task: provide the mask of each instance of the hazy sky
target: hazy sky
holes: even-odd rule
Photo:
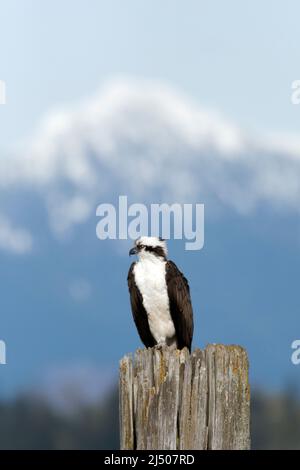
[[[292,341],[296,339],[299,316],[299,239],[300,159],[299,140],[281,139],[279,134],[289,132],[299,137],[300,107],[291,104],[291,83],[300,78],[299,1],[169,0],[0,0],[0,79],[7,83],[7,104],[0,107],[0,234],[1,338],[8,342],[9,365],[1,370],[2,390],[12,390],[26,383],[38,382],[54,366],[80,368],[86,360],[90,371],[95,364],[116,369],[120,356],[140,345],[131,317],[126,281],[129,264],[128,249],[96,240],[96,207],[101,202],[115,202],[120,194],[130,195],[131,202],[160,201],[205,202],[205,248],[196,254],[184,252],[179,243],[170,243],[170,254],[190,279],[197,322],[195,345],[211,342],[241,343],[249,350],[253,381],[264,386],[280,386],[290,377],[298,381],[299,371],[290,361]],[[208,112],[205,108],[217,109],[224,117]],[[278,141],[269,139],[268,132],[278,136]],[[12,157],[16,148],[20,161]]]
[[[101,84],[116,76],[151,78],[165,81],[187,94],[199,104],[217,108],[228,117],[246,128],[261,131],[292,131],[298,133],[300,122],[300,107],[290,105],[291,82],[299,77],[299,24],[300,4],[296,1],[276,1],[272,0],[243,2],[237,0],[215,1],[139,0],[42,0],[0,0],[0,79],[7,81],[7,106],[0,106],[0,153],[6,154],[8,149],[32,133],[40,118],[51,108],[75,102],[79,99],[92,94]]]

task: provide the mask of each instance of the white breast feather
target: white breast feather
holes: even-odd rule
[[[170,314],[167,287],[165,277],[165,268],[166,262],[152,255],[149,259],[143,259],[136,263],[134,267],[135,282],[143,297],[143,304],[147,313],[150,330],[157,343],[166,343],[170,345],[176,341],[174,325]]]

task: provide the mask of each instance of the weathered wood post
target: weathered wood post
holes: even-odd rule
[[[160,350],[153,348],[135,351],[134,360],[131,355],[125,356],[120,362],[120,415],[121,449],[170,450],[215,449],[250,449],[250,393],[248,377],[248,360],[246,351],[241,346],[208,345],[205,350],[197,349],[190,355],[187,349],[181,351],[168,348]]]

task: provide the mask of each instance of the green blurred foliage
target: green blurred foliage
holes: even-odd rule
[[[31,395],[25,395],[8,402],[3,400],[0,404],[0,449],[119,449],[118,396],[117,390],[113,390],[111,394],[98,404],[86,405],[78,405],[77,409],[68,411],[53,407],[46,401]],[[257,391],[252,393],[251,417],[252,449],[300,449],[300,401],[295,391],[289,390],[282,394],[273,395]]]
[[[252,394],[251,407],[251,427],[252,449],[300,449],[300,403],[299,396],[296,389],[291,388],[282,394],[272,395],[257,391]]]
[[[71,412],[63,411],[52,406],[44,400],[29,395],[20,397],[10,402],[1,402],[0,407],[0,449],[115,449],[119,447],[118,414],[118,393],[114,390],[109,397],[97,404],[80,406]]]

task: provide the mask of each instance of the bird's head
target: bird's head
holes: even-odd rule
[[[141,259],[146,258],[150,258],[154,256],[165,260],[167,257],[167,249],[165,240],[159,237],[151,237],[143,236],[136,240],[133,248],[129,251],[129,255],[137,255]]]

